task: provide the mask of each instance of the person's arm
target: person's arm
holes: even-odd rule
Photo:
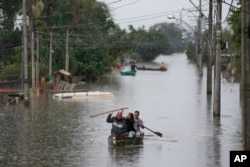
[[[112,115],[113,114],[108,114],[106,121],[107,123],[111,123],[115,120],[111,117]]]
[[[134,128],[136,132],[140,131],[141,123],[141,121],[137,122],[134,122]],[[144,129],[144,126],[143,127]]]
[[[122,119],[126,120],[126,117],[124,116],[123,115],[124,110],[122,109],[121,108],[122,118]]]
[[[138,131],[138,125],[135,121],[133,125],[136,132]]]
[[[140,120],[140,125],[143,130],[144,128],[144,124],[142,120]]]

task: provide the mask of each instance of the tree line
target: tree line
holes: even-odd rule
[[[68,30],[69,70],[73,75],[84,76],[85,80],[94,80],[100,76],[110,71],[117,61],[122,61],[128,57],[141,61],[152,61],[160,54],[170,54],[174,52],[182,52],[185,50],[186,42],[182,37],[183,30],[177,24],[161,23],[155,25],[146,30],[145,27],[135,28],[131,25],[127,29],[122,29],[114,21],[106,4],[95,0],[80,0],[76,1],[68,0],[31,0],[27,2],[27,15],[29,16],[28,31],[28,49],[29,71],[31,71],[31,45],[39,38],[39,46],[35,46],[35,50],[38,49],[39,57],[39,71],[41,76],[48,76],[49,66],[50,42],[52,42],[52,47],[53,52],[52,59],[52,71],[55,72],[60,69],[65,68],[65,49],[67,34]],[[0,75],[21,74],[22,56],[22,25],[21,27],[22,19],[18,16],[22,15],[22,0],[12,1],[4,0],[0,0],[0,57]],[[32,42],[31,37],[32,32],[36,35]],[[52,32],[52,41],[50,37]]]

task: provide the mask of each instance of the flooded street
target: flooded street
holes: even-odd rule
[[[242,131],[242,118],[239,94],[239,83],[231,83],[221,79],[221,119],[213,119],[212,104],[212,96],[206,96],[206,70],[204,66],[204,76],[200,77],[196,65],[188,61],[185,54],[175,54],[170,56],[159,56],[154,63],[144,64],[146,66],[153,66],[165,62],[168,68],[168,72],[150,71],[137,71],[136,76],[121,76],[118,71],[114,71],[95,84],[86,84],[81,86],[92,91],[106,91],[114,93],[114,98],[107,99],[59,100],[54,100],[49,97],[35,97],[31,98],[29,109],[24,109],[23,104],[6,106],[1,106],[0,113],[0,166],[7,167],[86,167],[108,167],[113,166],[150,167],[154,166],[161,167],[229,167],[229,150],[243,150]],[[139,110],[146,126],[155,131],[162,133],[163,137],[156,136],[148,130],[144,129],[146,135],[143,145],[124,148],[109,148],[107,138],[110,132],[111,124],[106,123],[107,114],[91,118],[90,115],[121,108],[128,107],[124,112],[125,114]]]

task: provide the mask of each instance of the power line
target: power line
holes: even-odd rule
[[[229,10],[225,19],[223,22],[223,23],[227,20],[232,9],[232,7],[234,0],[231,0],[231,4]]]
[[[136,1],[122,5],[117,7],[111,9],[117,10],[116,9],[128,6],[138,3],[140,0],[136,0]]]
[[[150,20],[162,17],[165,17],[170,14],[178,13],[181,11],[179,10],[175,10],[173,11],[157,13],[149,15],[140,16],[131,18],[127,18],[118,20],[116,20],[116,24],[132,23],[135,22],[141,21]],[[51,29],[63,28],[72,27],[87,27],[91,25],[93,25],[102,24],[106,22],[93,22],[91,23],[87,23],[66,25],[54,26],[42,28],[34,28],[34,30]]]

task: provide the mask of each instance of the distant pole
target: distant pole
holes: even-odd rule
[[[212,92],[212,65],[213,49],[213,44],[212,39],[213,41],[213,36],[212,32],[213,34],[212,28],[213,30],[213,20],[212,16],[213,8],[213,0],[209,0],[209,14],[208,19],[209,23],[209,27],[208,40],[207,38],[208,44],[208,53],[207,70],[207,94],[211,94]]]
[[[35,62],[34,47],[34,33],[32,29],[31,38],[31,51],[32,65],[32,91],[36,90],[35,89]]]
[[[182,27],[182,21],[183,23],[182,16],[182,9],[180,12],[180,24]]]
[[[50,51],[49,64],[49,77],[53,76],[52,75],[52,31],[50,34]]]
[[[220,116],[221,96],[221,43],[222,33],[221,26],[222,4],[222,0],[217,0],[216,21],[216,52],[215,73],[214,89],[214,93],[213,110],[214,116]]]
[[[28,64],[27,47],[27,23],[26,6],[26,0],[23,0],[23,49],[24,57],[23,61],[25,62],[23,62],[24,68],[24,100],[25,106],[29,106],[29,90],[28,73]]]
[[[65,69],[67,71],[69,71],[69,58],[68,47],[69,43],[68,45],[69,41],[69,34],[68,29],[70,28],[67,28],[66,37],[66,56]]]
[[[36,87],[40,86],[39,85],[39,32],[37,32],[36,45]]]
[[[198,51],[199,63],[198,61],[199,65],[198,64],[199,68],[199,73],[202,77],[203,73],[203,57],[201,49],[202,41],[202,34],[201,30],[202,30],[201,26],[202,14],[202,5],[201,0],[199,0],[199,11],[198,26]]]

